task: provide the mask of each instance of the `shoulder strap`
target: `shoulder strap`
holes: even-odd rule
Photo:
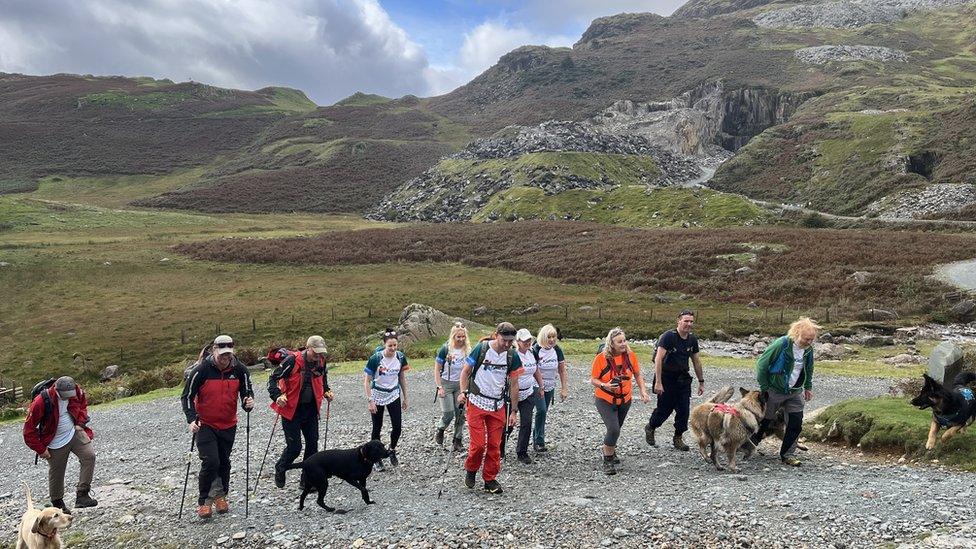
[[[537,363],[541,362],[540,354],[541,352],[541,347],[536,342],[531,348],[532,353]]]

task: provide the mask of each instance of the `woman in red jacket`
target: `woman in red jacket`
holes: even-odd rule
[[[96,506],[98,502],[89,495],[94,472],[95,454],[92,444],[93,432],[88,426],[87,400],[84,391],[70,377],[64,376],[59,378],[49,387],[35,397],[29,408],[23,430],[24,439],[27,445],[49,463],[49,489],[52,506],[60,508],[65,514],[71,514],[64,501],[64,480],[69,453],[75,454],[80,461],[80,474],[77,486],[75,506],[79,508]]]

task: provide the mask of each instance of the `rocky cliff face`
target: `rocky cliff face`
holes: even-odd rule
[[[706,18],[728,13],[745,10],[780,2],[781,0],[691,0],[674,12],[673,17],[680,18]]]
[[[727,90],[720,81],[701,85],[668,101],[656,102],[618,101],[596,116],[579,122],[547,122],[535,127],[512,126],[492,137],[475,141],[462,151],[448,157],[421,176],[406,183],[368,214],[369,218],[396,221],[469,221],[493,195],[518,185],[541,188],[548,196],[573,189],[610,189],[623,184],[636,182],[648,186],[694,185],[707,181],[715,169],[753,136],[771,126],[785,122],[809,95],[750,88]],[[587,177],[588,168],[563,157],[561,162],[547,165],[539,153],[585,153],[595,155],[612,155],[611,163],[620,168],[620,172]],[[579,157],[578,161],[592,163],[596,157]]]
[[[896,22],[913,12],[943,8],[969,4],[973,0],[840,0],[813,5],[803,5],[765,12],[756,16],[753,20],[759,27],[774,28],[857,28],[873,24],[883,24]]]

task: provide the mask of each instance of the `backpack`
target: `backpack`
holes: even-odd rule
[[[395,388],[387,389],[376,385],[376,375],[374,375],[371,384],[371,389],[373,389],[388,393],[392,392],[399,389],[399,383]],[[399,361],[401,369],[406,365],[407,361],[406,354],[398,350],[395,353],[395,358]],[[383,347],[379,346],[374,354],[374,356],[383,352]]]
[[[487,355],[490,338],[480,340],[481,346],[478,357],[474,365],[469,379],[471,380],[468,387],[469,392],[478,396],[499,402],[508,400],[508,391],[509,387],[507,380],[503,387],[501,398],[496,398],[488,396],[482,394],[480,389],[474,380]],[[516,352],[514,348],[509,348],[506,357],[506,367],[509,371],[513,365]]]
[[[277,366],[290,355],[294,355],[296,352],[283,347],[277,349],[273,348],[269,351],[267,355],[267,359],[273,366]]]
[[[43,415],[37,425],[38,434],[42,432],[44,427],[44,423],[53,411],[54,404],[47,390],[55,384],[57,378],[51,378],[38,383],[32,388],[30,393],[32,402],[39,394],[42,398],[43,406]]]

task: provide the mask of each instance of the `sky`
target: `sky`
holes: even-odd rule
[[[427,96],[442,94],[462,85],[494,64],[500,56],[522,45],[572,46],[595,17],[625,12],[653,12],[668,16],[686,0],[170,0],[0,0],[0,72],[40,75],[62,73],[156,77],[180,81],[192,80],[224,87],[253,90],[274,84],[301,89],[315,102],[325,106],[358,91],[396,97],[408,94]]]

